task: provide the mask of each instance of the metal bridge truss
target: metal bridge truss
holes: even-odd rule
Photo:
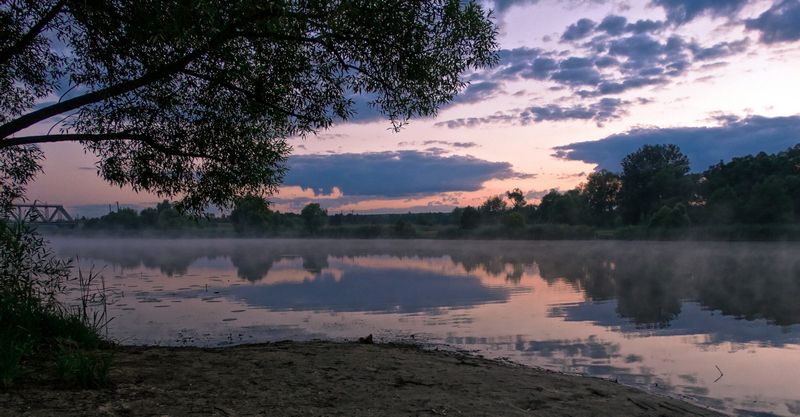
[[[36,224],[43,224],[47,225],[54,224],[73,224],[74,220],[64,208],[62,205],[41,205],[35,204],[31,205],[21,204],[15,204],[10,212],[7,212],[6,219],[11,222],[28,222]]]

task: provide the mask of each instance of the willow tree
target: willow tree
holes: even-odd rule
[[[285,142],[288,137],[312,134],[354,116],[354,95],[365,94],[396,130],[414,116],[431,116],[465,87],[464,72],[496,63],[496,28],[485,11],[473,1],[449,0],[404,1],[400,0],[6,0],[0,8],[0,157],[9,173],[16,166],[38,167],[38,143],[77,141],[98,158],[97,171],[112,184],[181,198],[178,208],[199,213],[211,204],[226,207],[237,197],[250,194],[268,197],[282,181],[291,147]]]

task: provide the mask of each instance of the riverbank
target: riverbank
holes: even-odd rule
[[[326,226],[312,234],[299,227],[278,229],[270,231],[236,233],[230,223],[221,223],[201,228],[186,227],[182,228],[150,228],[128,229],[123,228],[91,229],[79,226],[70,227],[42,226],[40,232],[49,237],[106,238],[181,239],[219,239],[242,238],[275,239],[363,239],[438,240],[610,240],[637,241],[643,240],[662,241],[800,241],[800,224],[742,224],[711,226],[698,226],[679,228],[652,228],[645,225],[610,228],[600,228],[582,225],[546,224],[526,225],[520,228],[511,229],[498,225],[483,225],[470,230],[455,226],[441,225],[424,226],[407,224],[401,228],[386,224],[378,224],[343,226]]]
[[[280,342],[219,348],[119,347],[114,359],[109,387],[97,390],[81,390],[63,387],[47,370],[28,373],[12,388],[0,393],[0,415],[39,416],[107,416],[186,415],[229,416],[262,415],[276,416],[317,415],[367,416],[371,415],[396,416],[462,415],[485,416],[544,415],[561,416],[602,415],[714,416],[720,413],[673,399],[658,396],[602,379],[567,375],[452,352],[426,351],[411,345],[313,342],[305,343]]]

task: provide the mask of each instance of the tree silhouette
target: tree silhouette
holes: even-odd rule
[[[622,161],[621,188],[619,194],[619,206],[628,223],[637,224],[660,209],[663,205],[672,206],[680,202],[687,203],[690,197],[693,185],[691,179],[686,174],[690,171],[688,158],[681,153],[678,146],[670,144],[668,145],[645,145],[635,152],[626,156]]]
[[[228,208],[234,198],[250,194],[264,197],[274,192],[282,181],[291,147],[285,142],[286,137],[311,134],[354,116],[353,94],[368,94],[370,101],[398,129],[414,116],[431,116],[467,85],[461,76],[466,70],[496,63],[496,29],[486,13],[473,1],[437,1],[355,0],[324,2],[310,0],[262,1],[193,0],[149,1],[7,0],[0,9],[0,149],[47,142],[78,141],[99,158],[98,171],[109,183],[168,196],[181,196],[177,209],[200,212],[211,204]],[[45,121],[53,128],[45,135],[30,134],[25,130]],[[36,158],[28,158],[34,173],[37,169]]]
[[[306,231],[312,234],[318,232],[321,227],[324,226],[327,221],[327,211],[321,208],[320,203],[310,203],[303,208],[300,215],[303,220]]]

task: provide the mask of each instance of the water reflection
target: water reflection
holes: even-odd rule
[[[466,308],[478,304],[506,301],[510,295],[507,289],[486,287],[475,277],[453,277],[424,272],[411,272],[399,270],[378,270],[355,267],[339,278],[320,269],[314,279],[307,279],[299,283],[281,283],[267,286],[231,288],[228,292],[231,296],[245,301],[248,305],[276,310],[307,310],[344,312],[353,311],[366,311],[378,313],[414,313],[442,307],[455,308]]]
[[[798,414],[800,377],[800,302],[800,261],[797,244],[749,243],[343,241],[257,240],[94,241],[64,240],[52,242],[61,256],[80,256],[82,267],[109,265],[110,286],[121,293],[111,311],[115,336],[129,343],[216,345],[264,341],[355,338],[373,332],[377,340],[405,340],[444,344],[547,368],[608,378],[731,412]],[[723,369],[726,376],[720,380],[716,365]]]
[[[201,259],[229,258],[238,277],[254,283],[264,280],[277,263],[286,258],[301,259],[303,270],[319,278],[295,291],[328,293],[334,299],[352,291],[350,280],[329,285],[320,273],[329,268],[330,259],[352,259],[356,256],[390,256],[399,259],[449,259],[468,274],[476,270],[518,285],[526,271],[536,268],[546,282],[566,281],[584,294],[587,301],[616,300],[616,313],[639,327],[666,328],[680,315],[684,301],[697,301],[706,309],[747,320],[764,320],[782,327],[800,323],[800,258],[796,256],[797,245],[786,244],[668,243],[632,243],[584,242],[580,244],[559,242],[516,244],[505,242],[464,242],[456,248],[446,248],[439,242],[394,242],[390,249],[386,242],[294,241],[207,241],[137,241],[112,244],[90,241],[84,242],[81,256],[131,269],[142,266],[157,269],[167,276],[187,274],[189,266]],[[496,301],[499,294],[481,293],[479,282],[474,282],[470,291],[458,292],[449,305],[460,306],[456,299],[462,295],[480,301]],[[361,298],[354,295],[346,301],[323,303],[335,311],[370,310],[370,305],[355,306]],[[385,289],[373,288],[375,298],[388,291],[402,291],[403,283],[394,275],[381,282]],[[428,276],[409,281],[416,286],[437,282]],[[75,254],[72,247],[60,245],[60,254],[67,257]],[[281,308],[282,300],[261,298],[267,305]],[[360,279],[357,289],[367,285],[367,278],[352,276],[352,280]],[[429,291],[448,292],[457,289],[444,286]],[[308,308],[320,308],[319,303],[313,301]],[[378,302],[375,308],[382,309],[384,304]],[[444,306],[439,302],[433,302],[431,306]],[[274,292],[291,291],[285,287]]]

